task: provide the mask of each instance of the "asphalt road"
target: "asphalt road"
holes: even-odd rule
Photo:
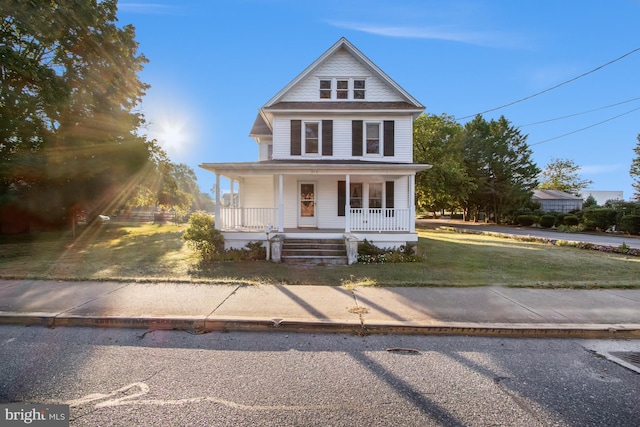
[[[605,348],[625,345],[640,351],[640,342],[403,336],[357,336],[268,333],[214,333],[194,336],[185,332],[79,328],[48,329],[39,327],[4,326],[0,328],[0,398],[5,402],[62,403],[71,405],[71,426],[368,426],[636,426],[640,415],[640,375],[591,351],[595,345]]]
[[[530,227],[503,226],[491,224],[444,220],[428,220],[417,220],[417,224],[432,228],[443,226],[466,230],[482,231],[509,234],[521,236],[532,236],[557,240],[561,240],[577,242],[586,242],[606,246],[618,247],[624,244],[632,248],[640,249],[640,236],[618,235],[603,233],[566,233],[553,230]]]

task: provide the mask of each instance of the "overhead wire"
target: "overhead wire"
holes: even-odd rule
[[[523,127],[537,125],[564,119],[574,117],[585,114],[602,110],[616,106],[635,101],[640,99],[640,97],[636,97],[631,99],[601,107],[581,112],[549,119],[544,120],[517,126],[519,127]]]
[[[613,120],[631,113],[640,110],[640,107],[638,107],[618,115],[599,122],[583,128],[561,135],[541,141],[528,145],[530,146],[539,145],[548,142],[567,136],[592,128],[599,125]]]
[[[630,51],[619,57],[582,74],[556,85],[547,89],[509,103],[471,115],[470,115],[455,119],[458,120],[462,120],[502,109],[516,104],[530,99],[556,89],[562,86],[577,80],[588,75],[600,70],[605,67],[614,63],[636,52],[640,51],[640,47]]]

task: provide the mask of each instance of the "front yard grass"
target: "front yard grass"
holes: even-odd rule
[[[640,287],[640,258],[624,255],[548,245],[543,243],[525,242],[500,237],[441,230],[419,229],[418,251],[428,257],[426,262],[394,264],[359,264],[348,266],[292,266],[264,261],[247,261],[202,263],[180,237],[188,225],[108,222],[87,227],[75,239],[67,233],[44,233],[33,239],[2,237],[0,248],[0,277],[22,279],[147,281],[154,282],[178,282],[329,285],[338,286],[475,286],[495,285],[541,287]]]

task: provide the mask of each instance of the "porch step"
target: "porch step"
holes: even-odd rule
[[[342,239],[285,239],[283,242],[282,255],[282,261],[291,264],[322,264],[347,265],[346,245]]]

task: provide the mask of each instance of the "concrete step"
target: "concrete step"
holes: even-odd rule
[[[284,239],[281,258],[283,262],[291,264],[319,264],[344,265],[348,264],[346,252],[346,247],[344,241],[340,239]]]

